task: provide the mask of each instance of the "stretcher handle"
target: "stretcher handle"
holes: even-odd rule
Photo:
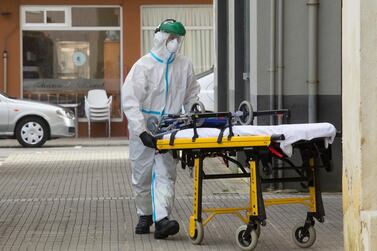
[[[178,114],[166,114],[165,116],[169,118],[179,118],[184,117],[184,115]]]
[[[271,141],[285,140],[285,138],[284,134],[275,134],[271,135]]]
[[[282,115],[286,115],[284,116],[289,117],[290,113],[291,112],[287,109],[282,109],[278,110],[268,110],[254,111],[254,117],[260,116],[273,115],[277,116]]]
[[[197,118],[212,118],[227,117],[231,117],[234,115],[230,112],[219,112],[215,113],[200,113],[190,115],[193,117],[195,116]]]

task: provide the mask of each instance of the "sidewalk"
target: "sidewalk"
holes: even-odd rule
[[[45,147],[38,151],[25,151],[21,149],[10,154],[0,166],[0,250],[146,250],[168,251],[173,250],[239,250],[235,240],[236,229],[244,224],[234,215],[218,215],[204,227],[204,242],[199,246],[192,245],[188,237],[188,224],[192,209],[193,198],[192,179],[188,171],[178,168],[175,206],[171,216],[180,223],[181,229],[178,234],[166,240],[155,240],[153,236],[154,226],[150,235],[134,235],[134,229],[137,219],[135,204],[131,186],[131,174],[128,159],[128,147],[125,139],[109,139],[74,140],[57,140],[51,147]],[[291,229],[297,223],[303,223],[308,209],[302,205],[282,205],[267,207],[267,225],[261,229],[261,234],[256,250],[302,250],[293,243]],[[343,250],[342,205],[340,194],[324,194],[323,199],[326,212],[326,220],[324,224],[316,223],[317,240],[313,246],[307,250]],[[248,199],[248,184],[242,179],[204,180],[203,189],[203,207],[246,207]],[[219,159],[207,159],[205,168],[209,173],[227,171]],[[264,193],[265,199],[292,196],[302,196],[302,194]],[[111,143],[124,145],[107,145]]]

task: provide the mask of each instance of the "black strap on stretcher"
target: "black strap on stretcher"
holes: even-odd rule
[[[199,113],[193,114],[192,113],[191,118],[193,122],[192,124],[193,132],[192,142],[195,142],[198,137],[199,139],[198,131],[197,133],[198,124],[198,120],[208,118],[214,118],[226,117],[227,119],[227,124],[222,128],[221,129],[217,139],[217,143],[221,143],[222,141],[225,129],[227,128],[229,129],[228,140],[230,140],[234,136],[232,118],[233,120],[233,116],[231,112],[220,112],[218,113]],[[274,141],[280,140],[284,140],[285,138],[283,134],[278,134],[280,135],[271,135],[271,140]],[[169,145],[172,146],[174,145],[175,138],[178,131],[174,131],[176,132],[171,133],[170,138]],[[261,112],[261,116],[263,113],[265,112]]]
[[[221,128],[221,129],[217,139],[217,143],[221,143],[222,141],[223,135],[226,128],[227,127],[225,127]]]
[[[217,143],[221,143],[226,128],[229,128],[228,140],[229,140],[234,136],[232,120],[232,113],[228,112],[229,113],[220,113],[216,114],[216,117],[222,116],[223,117],[227,117],[228,121],[228,126],[225,126],[221,129],[217,139]],[[197,130],[198,127],[197,124],[198,119],[202,118],[213,117],[213,115],[211,114],[194,114],[192,115],[193,125],[193,133],[192,142],[195,142],[198,137],[199,139],[199,136]],[[169,145],[173,146],[174,144],[175,137],[178,131],[176,131],[170,134],[170,136]]]
[[[193,122],[193,126],[194,134],[192,138],[192,142],[195,142],[196,138],[197,138],[199,137],[197,131],[197,123],[196,125],[197,114],[195,114],[192,116]]]
[[[172,133],[171,132],[169,144],[171,146],[175,145],[174,144],[175,137],[178,132],[179,131],[176,131]]]

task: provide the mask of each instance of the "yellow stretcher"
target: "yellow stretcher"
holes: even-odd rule
[[[303,204],[309,207],[305,222],[296,226],[293,230],[293,240],[299,246],[304,248],[312,246],[316,239],[316,233],[314,227],[314,218],[320,222],[324,221],[324,211],[317,173],[318,167],[325,167],[329,170],[331,163],[331,149],[323,147],[323,139],[297,142],[294,146],[300,150],[303,163],[301,167],[295,167],[278,149],[277,141],[283,139],[284,135],[262,136],[235,136],[201,138],[176,138],[174,136],[169,139],[161,139],[157,141],[157,150],[172,150],[176,154],[181,151],[181,162],[193,168],[193,211],[189,221],[189,236],[193,244],[199,245],[202,241],[204,236],[204,226],[217,215],[224,214],[232,214],[239,217],[245,224],[236,231],[236,242],[242,250],[252,250],[256,247],[261,229],[266,223],[266,216],[265,207],[273,205],[292,204]],[[242,178],[250,178],[250,198],[247,206],[239,208],[202,208],[202,191],[203,179]],[[263,199],[261,184],[272,182],[301,182],[306,184],[309,189],[309,196],[297,198]],[[266,152],[271,156],[286,162],[297,171],[298,177],[267,179],[261,178],[259,167],[262,159],[266,156]],[[219,156],[236,163],[242,172],[229,174],[208,174],[204,172],[203,160],[207,157]],[[236,152],[241,152],[245,153],[248,164],[247,168],[229,156]],[[202,216],[203,211],[209,215],[205,220]]]

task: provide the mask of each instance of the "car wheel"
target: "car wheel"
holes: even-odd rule
[[[48,127],[45,121],[40,118],[36,117],[29,117],[21,120],[17,125],[15,133],[18,141],[22,146],[27,147],[39,147],[43,145],[46,141],[48,136]]]

